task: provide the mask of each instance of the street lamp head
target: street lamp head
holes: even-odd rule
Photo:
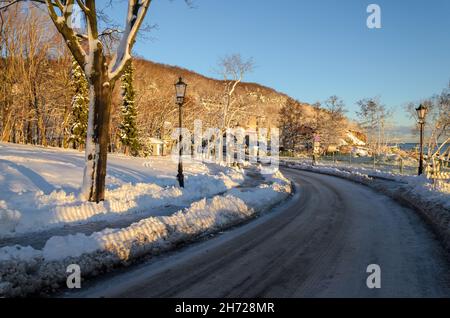
[[[428,110],[427,107],[421,104],[420,105],[416,110],[418,117],[419,122],[421,123],[425,122],[424,121]]]
[[[185,94],[187,85],[186,82],[185,84],[180,76],[179,79],[177,83],[175,84],[176,96],[176,100],[178,104],[182,104],[184,101]]]

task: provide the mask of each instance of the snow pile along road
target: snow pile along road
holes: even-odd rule
[[[271,175],[265,176],[265,182],[254,188],[234,188],[228,191],[223,195],[218,195],[210,199],[203,199],[191,204],[189,208],[177,212],[169,216],[157,216],[146,218],[123,229],[108,229],[88,235],[80,234],[50,238],[42,250],[19,246],[0,248],[0,296],[14,296],[23,295],[45,290],[49,290],[64,286],[67,275],[66,269],[69,264],[76,264],[80,265],[83,278],[95,276],[116,266],[128,263],[134,259],[145,254],[155,254],[172,249],[180,244],[234,225],[255,216],[260,212],[271,207],[287,197],[291,191],[291,183],[278,171]]]

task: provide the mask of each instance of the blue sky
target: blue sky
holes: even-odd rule
[[[182,0],[154,0],[145,21],[158,26],[150,33],[151,39],[138,42],[135,47],[136,53],[152,61],[181,66],[212,77],[217,77],[213,70],[219,57],[233,53],[239,53],[245,57],[252,57],[257,65],[254,72],[247,77],[246,81],[256,82],[276,89],[302,101],[309,102],[321,101],[334,94],[343,98],[347,105],[349,117],[354,117],[355,103],[359,98],[380,96],[385,105],[395,110],[394,120],[400,125],[406,126],[412,122],[404,112],[404,104],[410,101],[416,101],[441,91],[450,81],[450,0],[286,0],[194,0],[195,8],[189,9]],[[366,9],[371,2],[381,6],[382,29],[368,29],[366,25],[367,14]],[[115,6],[113,16],[117,21],[123,21],[126,1],[122,1],[119,5]]]

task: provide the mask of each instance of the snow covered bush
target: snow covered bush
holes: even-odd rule
[[[138,155],[138,153],[141,147],[138,136],[138,130],[136,120],[137,113],[135,101],[135,92],[133,84],[133,75],[134,71],[132,63],[130,61],[125,68],[123,75],[121,77],[122,99],[121,114],[122,112],[122,120],[119,127],[120,131],[120,140],[125,149],[124,148],[125,154],[130,154],[134,156]]]
[[[79,148],[80,150],[85,143],[88,123],[89,101],[89,86],[83,70],[80,66],[77,61],[73,60],[72,62],[71,87],[73,91],[71,121],[71,133],[69,141],[73,143],[74,148]]]

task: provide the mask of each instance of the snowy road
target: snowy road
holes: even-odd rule
[[[91,283],[75,294],[69,293],[64,296],[97,297],[301,297],[404,297],[450,296],[450,262],[444,250],[415,212],[401,206],[385,196],[376,193],[366,187],[335,177],[287,169],[282,172],[298,184],[298,192],[291,200],[276,211],[213,239],[199,243],[167,256],[159,258]],[[367,274],[366,269],[369,264],[378,264],[381,268],[381,289],[368,289],[366,285]]]

